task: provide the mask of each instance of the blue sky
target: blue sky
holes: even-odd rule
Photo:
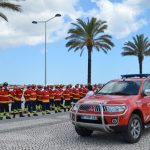
[[[150,37],[150,16],[149,18],[150,7],[146,0],[139,0],[133,4],[131,0],[59,0],[54,0],[42,2],[41,0],[34,7],[31,7],[34,2],[35,1],[31,0],[27,2],[20,2],[24,10],[22,14],[15,13],[8,11],[5,12],[9,19],[8,23],[0,19],[1,28],[0,29],[0,65],[1,75],[0,82],[8,82],[11,84],[44,84],[44,24],[33,25],[31,22],[34,20],[39,20],[46,19],[52,16],[56,13],[62,13],[62,18],[56,18],[49,22],[47,27],[48,29],[47,58],[47,84],[71,84],[81,83],[85,84],[87,81],[87,53],[86,48],[81,58],[79,52],[74,53],[73,51],[68,52],[65,46],[66,42],[65,37],[67,36],[67,32],[70,27],[70,22],[75,22],[77,18],[87,19],[85,18],[94,16],[100,19],[107,21],[109,27],[107,32],[112,35],[112,39],[116,46],[107,55],[102,52],[93,51],[92,62],[92,83],[104,83],[115,78],[120,78],[120,74],[139,73],[137,57],[122,57],[121,54],[123,45],[127,40],[132,40],[132,36],[143,33],[148,37]],[[150,67],[150,57],[145,57],[143,64],[143,73],[149,73]]]

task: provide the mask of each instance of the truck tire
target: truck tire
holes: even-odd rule
[[[130,119],[128,124],[127,127],[123,133],[124,138],[126,142],[131,143],[135,143],[139,141],[143,131],[142,121],[140,117],[138,115],[134,114],[133,114]]]
[[[81,136],[84,137],[92,136],[90,135],[94,132],[91,130],[89,130],[85,128],[79,127],[76,126],[75,129],[76,133]]]

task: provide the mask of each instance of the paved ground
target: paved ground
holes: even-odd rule
[[[54,114],[43,116],[34,117],[28,118],[27,117],[19,119],[19,118],[14,119],[10,120],[6,120],[0,121],[0,150],[150,150],[150,129],[146,130],[139,143],[135,144],[126,144],[120,134],[108,134],[104,133],[96,132],[90,137],[86,138],[79,137],[75,132],[73,126],[69,121],[69,114],[67,113],[62,113],[56,115]]]

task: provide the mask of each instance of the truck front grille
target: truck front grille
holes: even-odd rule
[[[101,108],[100,105],[96,104],[97,105],[93,104],[82,104],[81,106],[80,104],[79,111],[88,111],[97,112],[101,112]],[[103,106],[103,111],[107,111],[105,106]]]

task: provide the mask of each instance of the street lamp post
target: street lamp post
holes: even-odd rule
[[[57,17],[60,17],[62,15],[60,14],[56,14],[55,16],[45,21],[32,21],[33,24],[44,23],[45,25],[45,87],[47,84],[47,51],[46,53],[47,47],[47,37],[46,39],[47,35],[47,22],[48,22],[53,19]]]

